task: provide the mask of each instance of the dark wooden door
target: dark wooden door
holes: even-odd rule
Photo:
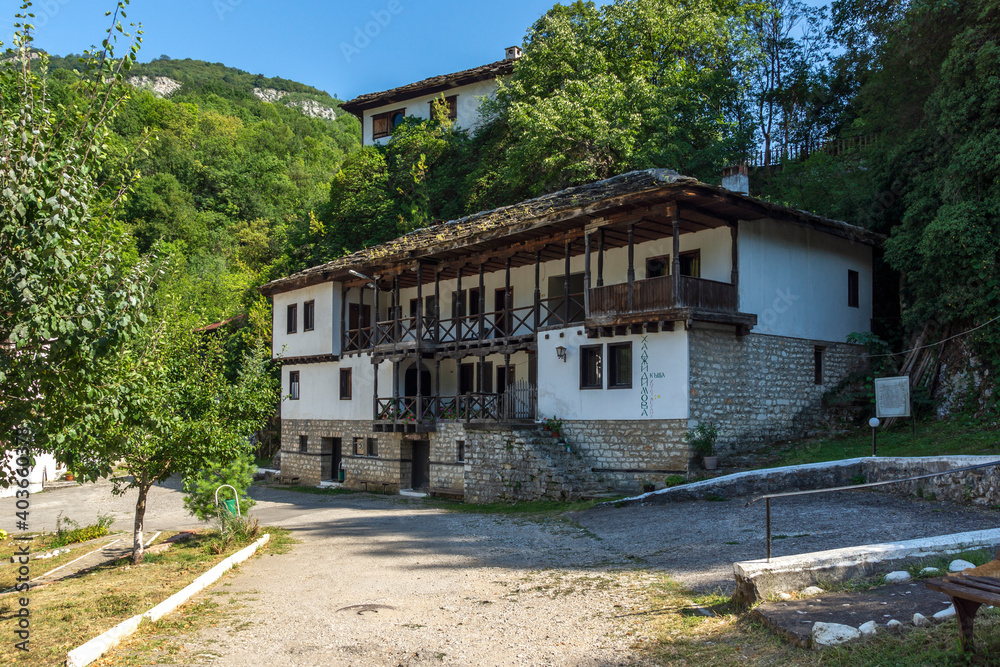
[[[413,365],[405,373],[404,394],[407,397],[416,397],[418,392],[417,382],[418,374],[417,366]],[[419,374],[420,380],[420,392],[422,396],[426,398],[431,396],[432,388],[432,380],[430,371],[426,369],[421,369]]]
[[[367,332],[360,330],[372,327],[371,306],[365,304],[363,308],[358,304],[352,302],[349,306],[348,320],[349,344],[351,349],[357,349],[360,347],[367,346],[368,340]]]
[[[430,485],[430,460],[429,451],[430,449],[428,441],[413,441],[412,446],[411,485],[412,490],[426,490]]]

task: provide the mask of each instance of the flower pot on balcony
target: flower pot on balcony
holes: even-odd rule
[[[716,470],[718,461],[718,456],[703,456],[703,465],[705,470]]]

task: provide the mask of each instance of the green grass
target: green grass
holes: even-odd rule
[[[896,425],[888,431],[878,430],[878,456],[900,456],[907,457],[953,455],[985,455],[1000,454],[1000,429],[993,423],[985,422],[966,416],[957,416],[941,421],[928,421],[918,422],[915,437],[908,421]],[[809,440],[793,444],[776,452],[776,458],[768,461],[767,467],[804,464],[871,456],[871,429],[864,426],[847,435]]]

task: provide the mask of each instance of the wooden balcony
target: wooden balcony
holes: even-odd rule
[[[454,396],[431,396],[387,398],[375,398],[374,405],[373,427],[376,432],[408,432],[423,433],[435,431],[437,422],[492,423],[528,422],[537,420],[537,386],[524,382],[517,382],[502,393],[470,393]]]
[[[608,285],[591,289],[589,316],[587,322],[589,327],[643,324],[648,321],[665,320],[696,319],[736,324],[745,329],[756,324],[756,316],[738,313],[737,287],[732,284],[685,276],[681,276],[679,287],[675,295],[672,275],[633,281],[631,288],[628,283]]]

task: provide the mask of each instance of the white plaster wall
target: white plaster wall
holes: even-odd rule
[[[57,463],[53,455],[44,453],[34,455],[35,465],[29,469],[27,492],[32,493],[38,493],[43,491],[43,482],[56,480],[66,471],[66,467]],[[16,462],[17,454],[13,452],[8,452],[3,463],[5,468],[12,471],[16,469]],[[14,497],[20,487],[11,486],[7,488],[0,488],[0,498],[7,497]]]
[[[272,330],[272,355],[288,358],[295,357],[323,355],[339,355],[341,351],[340,327],[339,322],[340,315],[341,289],[340,283],[327,282],[297,290],[273,295]],[[315,301],[315,327],[313,331],[304,331],[304,303],[311,300]],[[298,304],[298,332],[294,334],[287,334],[287,305]]]
[[[539,412],[542,417],[557,416],[564,420],[687,419],[689,415],[688,370],[689,355],[687,334],[681,326],[674,332],[596,339],[588,339],[580,327],[541,333],[538,342]],[[580,346],[604,344],[605,384],[607,384],[607,344],[632,341],[633,371],[633,385],[631,389],[580,390]],[[648,356],[648,372],[644,378],[642,371],[643,340],[646,340]],[[557,346],[567,347],[567,362],[559,361],[556,351]],[[643,409],[644,387],[648,398],[648,409]]]
[[[457,118],[455,124],[456,129],[475,130],[480,124],[479,108],[484,98],[493,95],[497,88],[496,78],[460,86],[444,92],[445,97],[458,96]],[[407,116],[423,119],[430,119],[430,101],[439,98],[442,93],[428,95],[369,110],[363,111],[363,145],[368,146],[376,143],[383,144],[388,142],[390,137],[373,140],[372,116],[404,108]]]
[[[798,225],[767,219],[740,223],[740,269],[739,310],[758,315],[757,333],[843,343],[851,332],[869,332],[872,315],[872,249],[867,245],[856,243]],[[848,269],[859,272],[859,308],[848,307]]]

